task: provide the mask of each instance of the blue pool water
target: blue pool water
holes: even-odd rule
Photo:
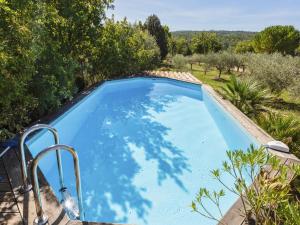
[[[250,144],[256,142],[243,129],[201,86],[167,79],[135,78],[106,82],[84,99],[51,123],[59,131],[61,143],[72,146],[77,150],[80,160],[85,219],[89,221],[158,225],[211,225],[216,223],[191,212],[190,205],[200,186],[215,189],[221,188],[210,174],[210,170],[221,167],[222,162],[226,157],[226,149],[246,149]],[[51,186],[59,199],[59,183],[55,155],[41,160],[40,167]],[[43,132],[33,137],[26,143],[34,156],[42,149],[54,143],[49,133]],[[75,181],[71,157],[67,153],[63,153],[62,158],[66,184],[75,197]],[[224,211],[228,210],[238,197],[228,193],[221,203]],[[225,177],[226,182],[231,183],[230,177]]]

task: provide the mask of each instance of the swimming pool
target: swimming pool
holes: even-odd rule
[[[80,161],[85,219],[89,221],[108,222],[133,224],[168,225],[180,225],[184,224],[195,225],[208,225],[216,223],[191,212],[190,204],[201,185],[211,189],[216,189],[220,187],[211,177],[210,170],[221,167],[223,161],[226,157],[226,149],[246,149],[252,143],[256,144],[256,140],[249,135],[205,90],[202,86],[169,79],[133,78],[105,82],[93,92],[51,123],[58,131],[60,135],[60,142],[72,146],[77,150]],[[58,173],[54,154],[40,162],[40,168],[59,199],[60,198]],[[33,156],[46,147],[54,143],[49,133],[43,132],[34,136],[27,143]],[[75,182],[72,160],[69,155],[62,153],[62,159],[66,185],[75,196]],[[221,204],[221,208],[226,211],[238,198],[228,192]],[[227,176],[226,180],[229,184],[232,180]]]

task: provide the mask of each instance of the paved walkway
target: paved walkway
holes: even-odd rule
[[[0,159],[0,224],[3,225],[9,225],[11,224],[16,225],[23,224],[22,218],[12,189],[11,184],[6,171],[4,164],[3,159]]]
[[[153,76],[168,78],[174,79],[182,81],[194,83],[199,84],[201,84],[201,81],[194,77],[191,73],[185,72],[166,71],[146,71],[146,75]]]

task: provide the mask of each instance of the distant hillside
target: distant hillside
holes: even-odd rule
[[[220,30],[216,31],[212,30],[210,31],[176,31],[172,32],[172,35],[175,37],[184,37],[188,39],[191,39],[193,36],[198,34],[202,32],[212,32],[216,33],[220,40],[221,40],[222,44],[225,49],[231,47],[235,46],[237,42],[246,40],[250,40],[253,39],[253,38],[257,32],[245,31],[232,31]]]

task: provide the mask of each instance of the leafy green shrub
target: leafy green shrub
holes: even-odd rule
[[[275,53],[270,55],[268,54],[252,54],[248,59],[247,66],[250,73],[250,76],[257,80],[270,89],[272,92],[279,93],[283,90],[292,87],[298,83],[300,74],[300,69],[299,65],[297,61],[299,59],[288,56],[283,56],[279,53]]]
[[[25,1],[20,4],[21,1],[4,1],[0,3],[0,104],[0,141],[19,131],[33,121],[55,110],[68,100],[72,98],[77,91],[104,79],[135,73],[155,68],[160,62],[160,51],[154,38],[145,30],[140,27],[129,24],[126,20],[118,22],[108,19],[104,25],[106,9],[112,6],[112,0],[103,1],[97,0],[91,4],[87,1],[73,1],[68,4],[62,4],[58,1],[51,2],[45,1]]]
[[[175,55],[172,59],[172,64],[175,68],[179,69],[183,69],[186,66],[187,62],[187,58],[184,56],[180,54]]]
[[[227,161],[224,161],[222,169],[216,169],[211,172],[214,179],[223,186],[224,189],[218,190],[208,190],[205,188],[201,188],[191,206],[193,210],[203,216],[224,224],[219,218],[223,216],[220,206],[223,197],[229,192],[233,193],[241,199],[243,209],[242,213],[248,223],[251,220],[255,220],[257,224],[270,225],[293,224],[298,224],[291,221],[295,221],[299,222],[300,210],[300,201],[295,196],[291,195],[291,187],[290,182],[296,179],[300,174],[300,165],[282,164],[279,159],[269,153],[262,147],[257,149],[252,146],[245,152],[243,150],[227,151]],[[228,175],[234,178],[234,183],[230,184],[226,183],[223,179],[223,175]],[[213,215],[210,211],[212,203],[220,213],[220,215]],[[247,181],[252,181],[251,187]],[[271,173],[271,171],[277,171],[277,173]],[[207,202],[211,203],[208,208]]]
[[[206,54],[210,52],[216,52],[220,51],[222,47],[221,43],[218,38],[216,34],[217,33],[207,32],[201,32],[200,34],[196,35],[192,38],[191,45],[192,51],[193,53],[202,54]]]
[[[242,41],[238,42],[236,46],[235,47],[235,52],[241,54],[247,53],[250,52],[254,52],[254,48],[253,46],[254,44],[252,40],[245,40],[247,41]]]
[[[300,122],[293,117],[291,116],[287,116],[281,115],[278,113],[274,113],[270,112],[272,113],[265,113],[258,116],[256,120],[259,125],[267,132],[272,136],[278,140],[279,140],[287,144],[290,148],[293,154],[298,155],[296,156],[300,157]]]
[[[30,19],[26,12],[30,7],[30,4],[27,2],[23,4],[17,4],[13,7],[6,1],[1,1],[0,6],[0,90],[0,140],[6,139],[18,131],[30,121],[30,114],[37,106],[36,98],[32,95],[28,89],[28,83],[30,83],[35,72],[34,64],[35,56],[32,47],[32,39],[34,37],[29,24]]]
[[[239,109],[244,113],[249,116],[254,116],[258,114],[262,111],[264,111],[264,104],[270,100],[270,96],[267,89],[262,88],[257,82],[247,79],[240,79],[235,77],[231,75],[229,83],[227,83],[225,87],[222,88],[224,96]]]

